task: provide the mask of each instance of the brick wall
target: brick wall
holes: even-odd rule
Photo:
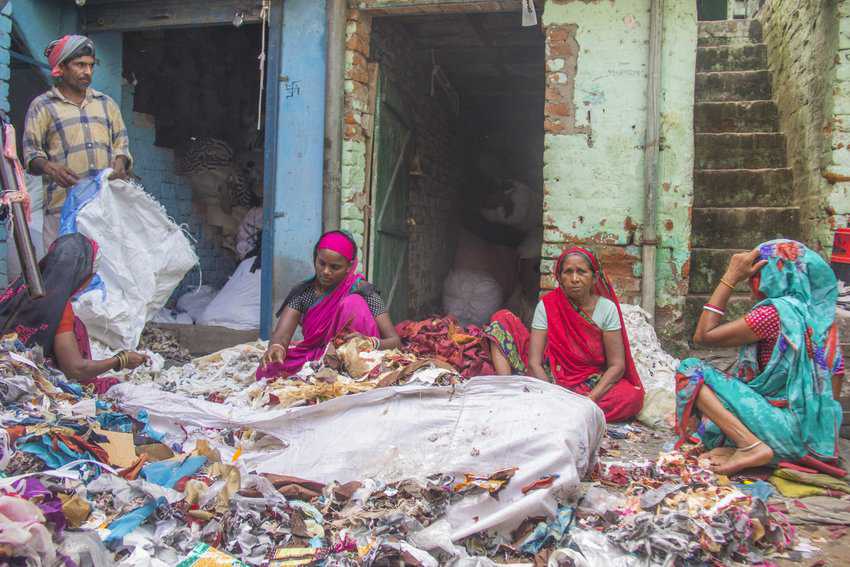
[[[191,189],[186,180],[175,173],[175,156],[173,150],[154,145],[155,131],[155,121],[151,115],[133,112],[133,87],[125,82],[122,88],[121,107],[128,130],[131,151],[134,157],[134,170],[144,188],[160,202],[175,222],[186,227],[196,241],[194,245],[200,260],[200,273],[197,268],[190,272],[175,293],[175,298],[200,282],[201,277],[204,283],[220,288],[235,269],[236,263],[231,254],[219,248],[204,232],[206,228],[192,209]]]
[[[824,178],[831,185],[827,205],[834,213],[836,219],[835,226],[850,227],[850,0],[840,0],[837,4],[837,19],[838,32],[833,89],[833,98],[831,106],[831,127],[832,141],[830,149],[829,163],[824,173]]]
[[[366,243],[367,222],[369,215],[369,191],[366,184],[369,143],[372,132],[373,116],[370,106],[370,73],[368,59],[370,55],[371,17],[364,15],[357,9],[349,10],[346,32],[346,49],[344,113],[344,125],[342,150],[341,193],[342,198],[341,213],[341,227],[353,234],[359,247],[363,250]]]
[[[768,61],[774,87],[774,94],[779,110],[782,130],[786,134],[789,165],[793,169],[795,198],[801,209],[802,238],[812,249],[828,251],[832,243],[832,231],[837,224],[845,225],[850,208],[846,198],[833,201],[833,187],[825,175],[826,169],[835,158],[850,166],[850,154],[846,150],[834,156],[831,148],[833,125],[832,114],[832,95],[835,72],[838,35],[838,19],[835,2],[824,0],[798,0],[794,2],[766,2],[758,17],[763,24],[765,42],[768,48]]]

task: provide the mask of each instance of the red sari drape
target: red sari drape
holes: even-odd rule
[[[607,367],[602,330],[585,316],[567,297],[559,287],[545,296],[543,302],[546,309],[548,325],[546,350],[544,355],[548,361],[552,374],[557,383],[581,394],[588,394],[591,389],[586,382],[592,375],[601,375]],[[625,368],[623,376],[598,402],[608,421],[620,421],[635,416],[642,408],[644,391],[632,357],[627,333],[618,298],[595,256],[591,251],[581,247],[571,247],[564,251],[558,260],[555,273],[559,274],[564,260],[568,255],[579,254],[586,258],[597,274],[593,293],[611,301],[616,305],[619,317],[625,357]]]

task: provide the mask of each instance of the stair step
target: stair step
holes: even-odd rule
[[[713,46],[733,44],[762,43],[762,27],[760,21],[747,19],[741,20],[733,20],[706,21],[699,22],[698,31],[698,46]]]
[[[711,294],[718,284],[719,280],[724,274],[732,255],[745,250],[739,249],[722,249],[694,248],[691,252],[689,283],[689,294]],[[743,285],[740,291],[744,291]]]
[[[705,72],[696,74],[695,93],[696,102],[770,100],[772,97],[771,78],[768,70],[751,70],[745,71]]]
[[[780,133],[697,133],[695,137],[695,169],[749,169],[782,168],[787,165],[785,136]]]
[[[738,45],[707,47],[698,47],[697,52],[697,72],[738,71],[767,69],[767,49],[765,44],[753,44],[751,45]]]
[[[790,206],[793,198],[793,176],[790,168],[778,168],[776,169],[744,169],[698,170],[694,171],[694,207],[741,207],[770,205],[779,206]]]
[[[692,248],[750,249],[765,241],[777,238],[800,239],[800,212],[798,207],[735,207],[733,208],[694,208],[692,212]]]
[[[759,100],[761,101],[735,102],[697,102],[694,107],[694,124],[695,132],[702,133],[730,133],[777,132],[779,128],[779,118],[777,106],[772,100]]]
[[[703,310],[703,305],[709,301],[710,294],[689,294],[686,299],[685,304],[684,316],[687,326],[688,339],[690,340],[692,336],[698,320]],[[743,316],[751,309],[754,304],[753,300],[747,295],[733,295],[728,301],[726,307],[726,320],[731,321]]]

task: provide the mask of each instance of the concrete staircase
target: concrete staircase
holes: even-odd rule
[[[778,110],[772,98],[771,80],[767,67],[767,49],[762,40],[760,22],[750,20],[699,22],[699,35],[694,110],[695,146],[694,195],[689,294],[686,306],[687,330],[691,333],[703,305],[723,274],[731,254],[751,248],[763,241],[778,237],[800,238],[800,208],[793,206],[792,174],[787,165],[785,136],[779,130]],[[730,318],[743,313],[752,304],[742,285],[741,293],[730,300],[727,310]]]

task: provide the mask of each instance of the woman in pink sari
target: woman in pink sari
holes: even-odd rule
[[[491,341],[491,356],[498,375],[525,374],[558,384],[579,394],[587,396],[600,406],[609,422],[623,421],[634,417],[642,408],[644,391],[633,362],[618,300],[595,255],[585,248],[571,247],[562,253],[554,269],[560,286],[545,296],[538,304],[530,332],[514,314],[505,310],[495,313],[486,331]]]
[[[401,342],[381,297],[357,270],[358,264],[356,242],[342,231],[332,231],[324,234],[314,248],[315,276],[296,286],[289,294],[277,315],[279,319],[257,374],[259,380],[295,374],[308,362],[321,358],[328,344],[339,334],[358,334],[372,338],[373,348],[386,350],[399,347]],[[291,339],[300,322],[304,340],[293,343]]]

